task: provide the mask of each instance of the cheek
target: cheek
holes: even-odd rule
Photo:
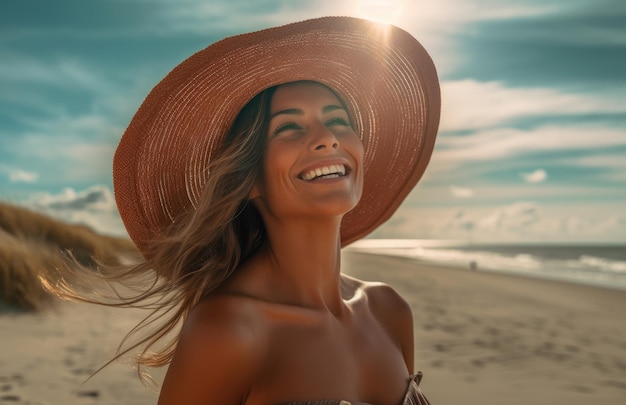
[[[357,137],[356,140],[356,147],[358,150],[358,155],[361,163],[363,163],[364,157],[364,146],[360,138]]]
[[[291,154],[289,148],[281,144],[269,147],[266,152],[265,159],[266,170],[267,169],[271,171],[279,169],[287,165]]]
[[[286,181],[291,177],[291,171],[297,158],[294,148],[284,144],[277,145],[271,145],[266,151],[263,170],[265,183],[270,187],[274,184],[281,184]]]
[[[361,189],[363,186],[365,169],[364,164],[364,146],[360,138],[356,134],[352,143],[351,142],[352,151],[352,155],[355,161],[356,165],[358,169],[358,176],[357,180]]]
[[[350,137],[346,145],[349,149],[350,153],[355,161],[358,167],[361,167],[361,171],[363,171],[364,153],[364,146],[360,138],[355,134],[354,136]]]

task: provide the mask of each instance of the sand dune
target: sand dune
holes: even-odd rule
[[[121,255],[136,254],[135,248],[128,239],[103,236],[84,226],[65,223],[27,209],[0,202],[0,304],[18,309],[39,310],[52,304],[50,295],[43,290],[36,276],[41,271],[62,267],[65,256],[69,251],[82,265],[94,266],[93,258],[109,264],[117,263]]]

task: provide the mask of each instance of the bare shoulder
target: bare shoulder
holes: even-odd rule
[[[404,317],[412,316],[411,308],[407,301],[389,284],[378,282],[363,281],[347,275],[342,275],[344,285],[347,285],[356,292],[359,291],[364,294],[374,315],[384,318],[399,316]]]
[[[189,314],[181,331],[174,356],[170,365],[161,390],[159,405],[176,404],[203,404],[207,403],[238,404],[244,402],[245,395],[254,379],[262,361],[262,346],[264,342],[260,337],[261,327],[253,305],[247,305],[246,301],[228,296],[217,296],[205,300],[196,306]]]
[[[413,313],[410,305],[393,287],[388,284],[380,282],[371,282],[359,280],[349,276],[343,275],[344,283],[361,292],[367,301],[368,307],[372,314],[385,329],[389,335],[402,351],[408,368],[411,373],[413,372]]]
[[[189,314],[181,332],[181,342],[200,343],[204,350],[212,350],[216,348],[223,352],[225,348],[231,350],[235,354],[242,352],[249,354],[248,352],[258,350],[260,341],[258,332],[261,325],[261,319],[258,315],[258,307],[249,300],[229,295],[219,295],[202,300]],[[217,344],[212,347],[207,344],[211,342]]]

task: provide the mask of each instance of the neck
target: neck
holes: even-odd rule
[[[340,226],[341,218],[331,218],[324,220],[316,219],[309,221],[288,221],[282,224],[266,222],[268,241],[262,252],[266,271],[278,294],[288,303],[305,307],[327,310],[339,316],[344,309],[340,286]]]

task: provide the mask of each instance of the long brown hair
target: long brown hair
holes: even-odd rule
[[[58,269],[62,276],[61,281],[53,282],[56,278],[42,273],[41,280],[47,289],[63,299],[119,307],[131,307],[149,309],[151,313],[126,335],[120,344],[114,357],[97,371],[130,352],[141,349],[134,357],[140,378],[144,382],[151,379],[143,368],[164,366],[171,361],[179,336],[179,327],[185,320],[189,312],[198,302],[225,282],[241,264],[261,246],[267,237],[260,213],[248,198],[261,172],[269,118],[269,106],[275,87],[263,91],[253,98],[239,113],[220,150],[208,165],[210,174],[197,207],[174,221],[161,237],[151,242],[144,261],[134,265],[111,267],[103,266],[95,273],[72,260],[64,269]],[[88,286],[89,294],[83,288]]]

